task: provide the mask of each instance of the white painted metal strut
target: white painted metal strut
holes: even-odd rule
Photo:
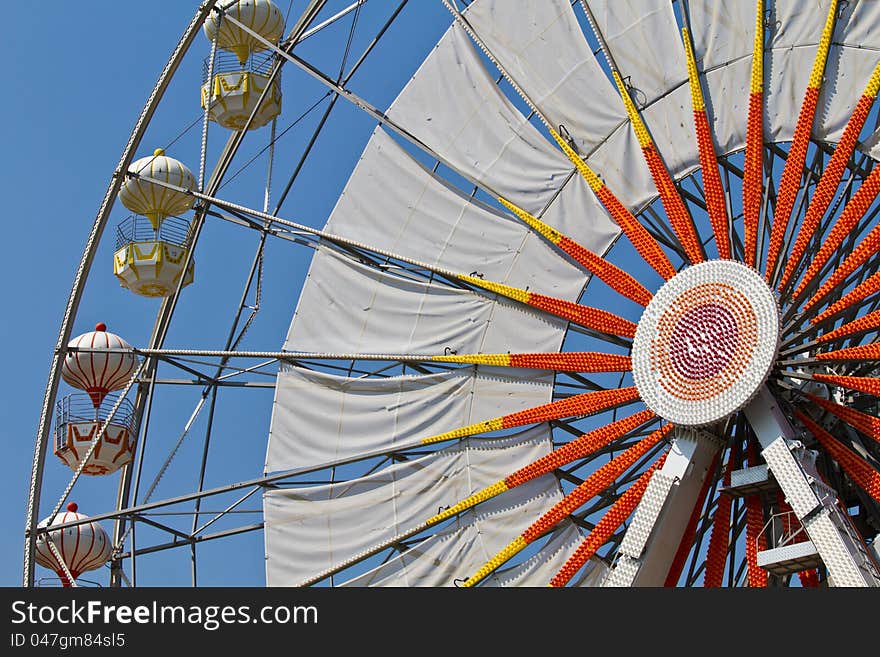
[[[38,523],[37,514],[40,503],[42,474],[51,422],[51,410],[59,383],[61,366],[64,356],[64,349],[70,338],[73,321],[85,288],[86,276],[96,252],[122,179],[121,175],[114,175],[111,179],[87,240],[73,283],[61,324],[45,391],[35,445],[26,517],[23,569],[23,588],[33,585],[34,569],[35,531]],[[117,172],[124,171],[128,166],[152,116],[172,76],[217,0],[207,0],[199,8],[178,43],[160,75],[136,122],[117,166]]]
[[[663,586],[696,502],[715,456],[721,447],[721,442],[714,436],[703,431],[676,426],[672,446],[663,467],[653,475],[629,525],[620,546],[615,563],[602,582],[602,587]]]
[[[838,587],[880,587],[880,571],[860,537],[840,508],[835,491],[823,482],[813,463],[815,453],[803,447],[770,391],[764,386],[744,411],[762,447],[762,454],[795,514],[801,522],[809,539],[813,542],[827,569],[830,583]]]

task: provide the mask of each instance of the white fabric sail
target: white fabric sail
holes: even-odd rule
[[[344,582],[343,586],[415,586],[450,587],[467,578],[526,528],[537,518],[559,500],[560,494],[555,478],[551,475],[546,475],[462,514],[451,529],[437,533],[372,570]]]
[[[522,207],[601,255],[620,233],[583,180],[536,120],[527,116],[461,27],[453,23],[388,110],[388,117],[415,136],[468,183],[461,189],[444,180],[446,168],[431,172],[381,126],[377,127],[327,223],[327,231],[434,266],[576,301],[588,276],[482,193],[471,195],[471,182]],[[552,399],[553,374],[544,371],[475,367],[432,375],[350,378],[285,365],[279,373],[266,464],[267,471],[320,469],[335,465],[341,478],[349,462],[414,447],[425,437],[548,402]],[[370,267],[327,247],[317,249],[283,348],[328,354],[559,351],[568,323],[494,295],[413,279],[397,269]],[[430,455],[329,486],[270,491],[265,495],[268,581],[273,585],[296,583],[388,538],[549,450],[549,426],[539,425],[510,438],[469,439]],[[590,51],[579,4],[561,0],[474,0],[462,14],[480,38],[551,123],[565,126],[590,164],[626,206],[637,213],[658,195],[616,89],[609,83],[605,62]],[[666,0],[587,0],[614,60],[629,85],[659,150],[676,178],[699,166],[691,100],[675,4]],[[560,496],[556,480],[546,476],[465,513],[386,563],[341,579],[345,585],[450,585],[483,564]],[[716,145],[720,156],[744,148],[755,21],[755,3],[689,0],[687,12]],[[785,142],[792,138],[830,0],[775,0],[765,36],[765,140]],[[878,59],[871,32],[880,22],[880,2],[841,3],[813,133],[815,139],[837,141]],[[584,532],[570,524],[558,529],[533,557],[489,576],[486,585],[543,585],[575,549]],[[607,567],[597,559],[578,581],[587,586],[601,579]],[[880,157],[880,133],[864,146]]]
[[[533,213],[541,212],[551,201],[573,168],[568,159],[545,139],[533,125],[509,101],[480,61],[468,35],[454,22],[388,110],[386,115],[418,137],[471,180],[484,185]]]
[[[313,487],[267,491],[264,499],[267,549],[267,580],[270,585],[293,585],[415,527],[438,511],[499,480],[550,451],[551,446],[548,428],[539,426],[508,437],[489,440],[469,439],[419,459],[390,466],[379,472],[346,482]],[[469,512],[466,524],[478,523],[479,541],[484,547],[474,559],[488,558],[486,551],[502,547],[530,523],[536,510],[547,508],[561,497],[556,477],[548,476],[512,490]],[[458,576],[467,576],[467,563],[457,560],[451,563],[458,571]],[[487,538],[494,528],[498,541]]]
[[[634,100],[640,105],[648,105],[677,86],[687,81],[687,70],[684,51],[678,31],[672,3],[667,0],[588,0],[587,4],[590,8],[614,62],[633,89]]]
[[[388,110],[388,116],[413,134],[436,152],[460,174],[484,187],[486,191],[500,195],[599,253],[604,253],[619,231],[609,218],[565,155],[541,133],[506,97],[482,62],[465,31],[454,22],[432,52]],[[524,248],[540,238],[530,234]],[[439,112],[438,99],[444,99]]]
[[[479,271],[485,278],[572,300],[580,294],[586,279],[583,270],[562,256],[547,242],[510,214],[490,207],[456,189],[422,166],[382,129],[377,127],[333,211],[326,227],[330,232],[435,266],[462,273]],[[584,202],[567,195],[566,207],[545,217],[561,230],[570,229],[584,245],[599,253],[604,252],[616,234],[616,228],[598,212],[599,221],[591,221],[579,206]]]
[[[487,578],[483,586],[497,587],[502,586],[546,586],[562,567],[584,539],[587,534],[569,521],[565,521],[548,538],[545,544],[530,558],[515,566],[497,570]],[[598,585],[608,571],[607,564],[594,557],[583,568],[573,585],[589,587]]]
[[[416,281],[360,264],[330,249],[321,249],[316,253],[284,346],[285,350],[330,353],[388,353],[443,354],[445,348],[462,353],[516,351],[554,351],[559,349],[566,322],[509,299],[495,300],[494,295],[468,291],[446,285]]]
[[[521,370],[510,368],[470,367],[439,374],[380,378],[347,378],[289,366],[279,372],[267,457],[267,472],[307,467],[325,467],[361,456],[384,453],[418,445],[421,439],[460,427],[546,403],[552,393],[552,375],[540,370]]]
[[[569,0],[481,0],[470,5],[464,15],[470,25],[492,54],[555,127],[563,125],[574,139],[581,153],[588,154],[627,118],[616,91],[593,55]]]

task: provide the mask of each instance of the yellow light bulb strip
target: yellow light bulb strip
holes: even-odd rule
[[[834,26],[837,10],[838,0],[832,0],[820,40],[819,47],[815,57],[809,83],[802,103],[788,155],[786,159],[779,185],[773,217],[765,269],[765,278],[771,283],[800,185],[810,141],[826,61]]]
[[[544,535],[588,501],[607,488],[639,459],[668,434],[673,425],[665,425],[631,447],[598,469],[544,514],[511,543],[491,559],[474,574],[466,580],[464,586],[474,586],[496,569],[502,565],[524,548]]]
[[[587,271],[596,276],[620,294],[644,306],[650,302],[652,294],[633,277],[626,272],[535,217],[529,213],[503,198],[498,198],[500,202],[522,221],[528,225],[536,232],[553,244],[562,252],[568,255]]]
[[[731,259],[728,216],[726,198],[719,171],[718,158],[716,154],[693,49],[688,28],[682,28],[682,35],[687,61],[695,127],[707,209],[720,259]]]
[[[461,513],[510,489],[505,481],[501,480],[483,489],[428,519],[425,524],[426,527],[436,524]]]
[[[431,444],[493,431],[549,421],[569,417],[580,417],[635,401],[638,397],[638,390],[634,387],[604,390],[579,394],[553,402],[495,418],[456,429],[423,439],[420,444]]]
[[[636,324],[610,312],[561,299],[531,292],[518,288],[482,279],[476,276],[459,274],[457,278],[468,283],[549,313],[601,333],[631,338],[635,335]]]
[[[554,139],[589,185],[602,205],[624,233],[644,260],[667,281],[677,272],[658,243],[587,164],[553,128],[548,128]]]
[[[778,288],[781,292],[790,279],[814,236],[819,224],[835,195],[850,158],[853,154],[858,143],[858,137],[868,117],[877,95],[878,85],[880,85],[880,63],[878,63],[863,94],[853,111],[842,136],[834,150],[833,154],[821,176],[810,202],[806,215],[800,227],[794,244],[787,260]]]
[[[553,471],[578,459],[588,456],[639,427],[655,417],[651,411],[645,410],[582,435],[507,476],[507,477],[477,492],[427,520],[423,527],[428,527],[465,511],[506,491],[526,483]],[[667,435],[672,425],[664,425],[611,462],[619,464],[638,458],[652,446]],[[603,466],[604,470],[612,467],[610,463]]]
[[[704,258],[699,238],[694,227],[692,218],[674,183],[671,175],[654,143],[644,122],[618,72],[613,70],[612,75],[617,86],[634,131],[641,147],[644,158],[670,223],[689,261],[694,264],[702,262]]]
[[[763,108],[764,4],[763,0],[757,0],[750,89],[742,188],[743,204],[744,263],[754,268],[756,261],[757,237],[763,194]]]
[[[541,369],[553,371],[594,373],[601,372],[630,371],[632,363],[629,356],[596,352],[560,352],[552,353],[503,354],[477,354],[433,356],[429,359],[438,362],[446,362],[506,367]]]

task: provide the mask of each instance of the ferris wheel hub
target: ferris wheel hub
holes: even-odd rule
[[[759,273],[744,264],[728,260],[710,260],[684,269],[664,284],[648,305],[638,323],[632,349],[633,377],[641,397],[649,408],[668,421],[682,426],[705,426],[719,421],[745,406],[764,383],[776,358],[779,340],[779,310],[774,294]]]

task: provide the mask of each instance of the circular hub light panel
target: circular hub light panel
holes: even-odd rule
[[[727,260],[711,260],[688,267],[666,282],[649,303],[638,323],[632,349],[632,366],[634,381],[642,399],[651,410],[672,423],[687,426],[703,426],[718,422],[746,405],[764,383],[776,357],[779,339],[779,310],[773,293],[759,273],[743,264]]]

